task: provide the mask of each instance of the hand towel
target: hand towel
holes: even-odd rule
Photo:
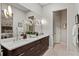
[[[73,27],[72,32],[73,38],[73,42],[74,46],[77,46],[78,40],[78,25],[76,23]]]

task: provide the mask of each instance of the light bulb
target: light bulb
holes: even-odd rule
[[[47,22],[45,19],[42,19],[41,22],[44,26]]]
[[[8,10],[4,9],[4,14],[6,18],[8,18],[7,11]]]
[[[8,6],[8,12],[9,16],[12,16],[12,10],[11,6]]]

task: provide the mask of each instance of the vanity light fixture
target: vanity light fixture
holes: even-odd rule
[[[7,19],[8,17],[7,10],[5,8],[4,10],[4,14]]]
[[[46,25],[47,23],[46,19],[42,19],[41,22],[41,24]]]
[[[11,6],[8,6],[8,12],[9,16],[12,16],[12,10]]]
[[[8,6],[8,9],[4,9],[4,14],[7,19],[10,15],[11,18],[12,14],[12,10],[11,6]]]

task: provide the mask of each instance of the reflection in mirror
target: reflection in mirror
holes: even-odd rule
[[[35,27],[34,20],[35,20],[34,16],[29,16],[28,18],[30,23],[32,24],[30,25],[29,26],[29,31],[31,32],[35,32]]]
[[[29,11],[26,15],[27,21],[26,19],[26,23],[28,26],[29,31],[26,32],[29,32],[36,33],[40,34],[42,32],[41,29],[41,16],[40,16],[34,12],[33,11]]]
[[[1,18],[2,18],[1,21],[1,35],[2,39],[5,38],[13,38],[11,37],[18,39],[24,38],[23,37],[23,36],[25,33],[28,37],[28,33],[30,35],[36,35],[38,32],[40,34],[42,32],[41,17],[41,16],[31,10],[30,10],[27,8],[23,6],[18,3],[3,3],[2,5]]]
[[[13,36],[13,16],[11,6],[7,4],[2,4],[1,17],[1,39],[8,38],[14,37]]]

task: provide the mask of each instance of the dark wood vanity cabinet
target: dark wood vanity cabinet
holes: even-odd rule
[[[36,41],[33,42],[20,47],[10,51],[11,50],[8,50],[3,47],[2,46],[3,51],[3,55],[6,56],[40,56],[44,54],[48,48],[49,44],[49,36],[45,37]]]

